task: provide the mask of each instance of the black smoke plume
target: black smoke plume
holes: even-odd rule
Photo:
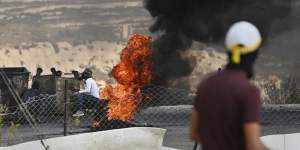
[[[210,42],[215,42],[223,40],[226,31],[232,23],[243,20],[251,22],[257,26],[265,39],[267,37],[274,18],[284,17],[289,13],[291,0],[145,0],[144,3],[145,8],[149,11],[155,22],[149,29],[152,33],[156,33],[158,36],[153,45],[155,63],[154,66],[154,71],[157,76],[157,82],[162,83],[167,80],[188,75],[192,72],[195,62],[181,57],[180,53],[192,45],[193,41]]]

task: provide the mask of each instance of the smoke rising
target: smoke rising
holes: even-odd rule
[[[154,42],[153,46],[155,63],[154,70],[160,81],[159,82],[188,75],[192,72],[195,63],[194,59],[186,59],[181,57],[180,53],[192,45],[193,41],[210,42],[216,42],[222,40],[227,30],[232,23],[243,20],[251,22],[257,26],[265,39],[268,37],[269,31],[273,20],[279,17],[284,17],[289,14],[291,7],[291,0],[284,1],[280,0],[145,0],[144,5],[155,21],[153,25],[148,29],[159,36]]]

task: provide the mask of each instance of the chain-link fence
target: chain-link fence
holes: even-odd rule
[[[37,95],[33,94],[23,97],[22,107],[28,111],[34,120],[34,127],[30,125],[26,117],[27,114],[22,111],[19,106],[6,107],[5,105],[1,105],[1,120],[0,125],[2,126],[1,131],[1,146],[11,145],[27,141],[36,140],[42,138],[53,137],[86,132],[121,128],[128,127],[137,127],[141,126],[158,127],[185,126],[189,125],[192,100],[192,96],[188,91],[177,89],[171,89],[153,86],[148,86],[143,89],[140,95],[137,95],[136,98],[140,103],[138,110],[136,112],[134,119],[130,122],[116,121],[108,120],[106,116],[107,110],[107,102],[86,94],[79,94],[70,90],[67,86],[62,94],[39,94]]]
[[[64,94],[42,94],[31,96],[23,100],[22,107],[29,111],[35,123],[34,127],[28,122],[25,115],[19,106],[5,107],[3,104],[0,108],[1,115],[0,119],[1,133],[0,131],[1,146],[10,145],[42,138],[54,137],[72,134],[87,132],[138,126],[162,127],[168,129],[165,141],[165,145],[183,149],[192,149],[193,145],[189,137],[190,117],[192,112],[193,94],[186,90],[153,86],[148,86],[143,89],[141,93],[137,98],[140,104],[133,121],[129,122],[115,121],[108,120],[106,116],[107,110],[107,102],[84,94],[73,93],[69,88],[65,88]],[[286,133],[300,132],[300,105],[291,103],[290,99],[290,104],[286,103],[279,104],[273,103],[264,104],[262,110],[262,122],[264,134]],[[274,94],[275,90],[270,86],[269,92]]]
[[[64,122],[62,114],[60,114],[58,110],[60,106],[56,103],[56,95],[41,94],[41,95],[30,97],[21,105],[28,110],[34,119],[35,126],[38,130],[31,126],[26,117],[24,112],[20,108],[19,106],[7,107],[3,105],[1,107],[1,124],[2,128],[1,133],[1,146],[9,145],[39,138],[37,137],[43,135],[57,135],[62,134],[63,130],[62,126]]]

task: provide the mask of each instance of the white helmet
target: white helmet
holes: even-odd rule
[[[238,64],[240,63],[240,55],[242,55],[250,53],[255,51],[260,47],[262,42],[262,38],[260,33],[256,26],[249,22],[243,21],[239,21],[241,22],[234,23],[230,28],[226,35],[225,41],[225,45],[228,51],[231,51],[232,55],[232,59],[231,57],[233,63]]]

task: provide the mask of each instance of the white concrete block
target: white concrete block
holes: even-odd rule
[[[178,150],[180,149],[176,149],[168,147],[162,147],[162,150]]]
[[[285,137],[285,150],[300,150],[300,134],[298,133],[294,134],[287,134]]]
[[[157,128],[129,128],[123,129],[112,130],[82,134],[63,137],[53,138],[45,140],[45,144],[50,146],[50,150],[109,150],[121,150],[119,149],[126,150],[161,150],[162,146],[163,138],[166,130]],[[32,141],[34,142],[29,142],[8,147],[1,147],[0,150],[45,150],[42,146],[40,141]]]
[[[261,137],[261,139],[262,141],[265,146],[272,150],[285,150],[285,143],[284,141],[285,139],[284,135],[269,135],[271,136],[267,136]]]

